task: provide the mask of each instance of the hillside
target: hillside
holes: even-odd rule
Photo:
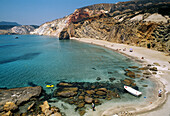
[[[170,0],[158,0],[154,1],[148,0],[143,1],[134,1],[122,2],[115,4],[97,4],[77,9],[72,14],[61,19],[56,20],[42,24],[39,28],[35,30],[32,34],[47,35],[56,36],[61,38],[65,38],[64,36],[68,37],[93,38],[100,39],[104,40],[118,43],[122,43],[131,45],[145,47],[156,50],[166,52],[170,52],[170,37],[169,33],[170,23],[169,13],[170,9]]]

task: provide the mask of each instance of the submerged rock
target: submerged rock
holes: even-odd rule
[[[94,99],[88,96],[85,96],[85,102],[89,104],[91,104],[93,100]]]

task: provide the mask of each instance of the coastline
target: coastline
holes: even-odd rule
[[[170,79],[168,79],[168,75],[170,75],[170,66],[169,62],[168,62],[170,58],[169,56],[165,56],[165,53],[160,52],[141,47],[131,46],[123,44],[114,43],[102,40],[99,40],[91,38],[72,38],[70,39],[76,40],[82,42],[88,43],[101,46],[115,51],[132,59],[140,63],[145,66],[148,64],[158,63],[161,66],[156,66],[158,69],[158,74],[154,75],[151,75],[153,76],[149,78],[156,84],[156,87],[154,93],[152,90],[152,98],[148,99],[154,102],[148,103],[150,102],[139,105],[127,104],[121,104],[117,106],[115,104],[114,106],[107,109],[98,108],[99,111],[94,112],[88,111],[88,113],[86,113],[86,116],[98,115],[103,116],[111,116],[114,114],[119,113],[123,111],[127,111],[130,113],[137,115],[143,115],[148,116],[152,115],[152,113],[153,111],[159,114],[161,114],[161,110],[157,110],[160,109],[161,109],[164,104],[170,101],[170,99],[166,99],[168,98],[168,94],[170,91],[170,85],[168,86],[169,82],[170,84]],[[158,97],[158,90],[161,89],[163,90],[162,97]],[[168,114],[170,113],[168,109],[168,107],[165,108],[167,108],[166,113]],[[133,49],[133,52],[129,52],[130,47],[131,48]],[[126,48],[126,51],[123,51],[124,48]],[[140,58],[144,57],[144,59],[142,59]]]

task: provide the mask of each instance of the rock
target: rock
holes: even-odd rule
[[[148,70],[148,67],[140,67],[142,68],[138,68],[138,70]]]
[[[135,73],[131,71],[127,71],[129,72],[125,73],[125,75],[131,77],[131,78],[135,78]]]
[[[160,64],[155,62],[156,63],[152,63],[155,64],[153,65],[160,66]]]
[[[30,34],[30,32],[35,30],[36,28],[36,27],[29,25],[23,25],[21,26],[16,26],[12,28],[11,29],[12,34],[13,33],[20,34]]]
[[[107,89],[105,88],[100,88],[96,90],[101,91],[107,92]]]
[[[77,105],[79,106],[76,107],[81,108],[85,106],[85,103],[83,102]]]
[[[83,96],[79,96],[78,98],[79,100],[83,100],[85,98]]]
[[[133,68],[134,69],[138,68],[138,66],[129,66],[129,68]]]
[[[142,74],[146,75],[150,75],[152,74],[148,71],[146,71]]]
[[[106,92],[102,91],[97,91],[96,94],[101,96],[106,95]]]
[[[113,77],[108,79],[111,81],[109,82],[112,82],[116,79]]]
[[[94,94],[96,92],[93,90],[87,90],[86,93],[90,95]]]
[[[82,116],[87,112],[84,110],[80,110],[79,112],[80,116]]]
[[[6,111],[16,111],[14,110],[18,109],[18,107],[15,103],[11,102],[5,102],[7,103],[3,106],[3,110]]]
[[[66,28],[62,30],[59,35],[59,40],[66,40],[70,39],[69,32],[68,34],[67,28]]]
[[[108,74],[113,74],[113,72],[108,72]]]
[[[60,112],[59,108],[58,108],[54,106],[52,106],[50,110],[54,113],[59,112]]]
[[[50,107],[47,101],[46,101],[42,104],[44,105],[40,105],[41,109],[42,112],[45,113],[46,113],[46,110],[49,110]]]
[[[139,78],[142,76],[140,74],[136,74],[136,77]]]
[[[63,88],[63,91],[77,91],[78,89],[78,87],[73,87],[69,88]]]
[[[154,71],[158,71],[157,68],[158,67],[153,67],[148,70]]]
[[[9,112],[2,114],[2,116],[12,116],[12,112],[11,111],[7,111]]]
[[[156,72],[152,72],[152,74],[158,74]]]
[[[85,96],[85,102],[89,104],[91,104],[93,100],[93,98],[88,97],[90,96]]]
[[[57,96],[64,97],[71,97],[77,95],[77,92],[73,91],[70,91],[69,90],[65,91],[57,92]]]
[[[27,108],[28,112],[35,104],[35,102],[34,102]]]
[[[99,77],[96,78],[97,82],[98,81],[102,79]]]
[[[144,21],[149,22],[154,22],[159,23],[160,22],[167,23],[169,21],[167,19],[160,14],[156,13],[153,14],[145,19]]]
[[[148,85],[143,85],[143,87],[148,87]]]
[[[38,86],[36,87],[28,87],[18,88],[3,90],[1,88],[0,92],[0,96],[1,94],[0,99],[0,105],[5,105],[6,102],[12,102],[16,104],[17,105],[18,105],[29,100],[33,97],[38,97],[40,94],[42,90],[42,87]]]
[[[56,86],[68,87],[74,86],[72,85],[74,84],[64,83],[66,82],[62,82],[60,83]]]
[[[132,80],[130,79],[125,79],[121,82],[126,85],[131,85],[132,84]]]

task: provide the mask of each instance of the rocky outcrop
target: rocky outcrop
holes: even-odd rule
[[[43,89],[39,86],[35,87],[28,87],[18,88],[3,90],[5,89],[0,90],[0,106],[2,106],[8,103],[10,107],[11,106],[16,106],[13,104],[20,105],[22,103],[27,101],[31,99],[30,98],[34,97],[38,97],[40,94],[42,90]],[[12,104],[14,105],[11,105]]]
[[[10,29],[12,33],[19,34],[30,34],[30,32],[35,30],[37,28],[35,26],[27,25],[23,25],[21,26],[16,26]]]
[[[59,40],[66,40],[70,39],[70,36],[67,30],[68,29],[64,29],[60,32],[59,36]]]

